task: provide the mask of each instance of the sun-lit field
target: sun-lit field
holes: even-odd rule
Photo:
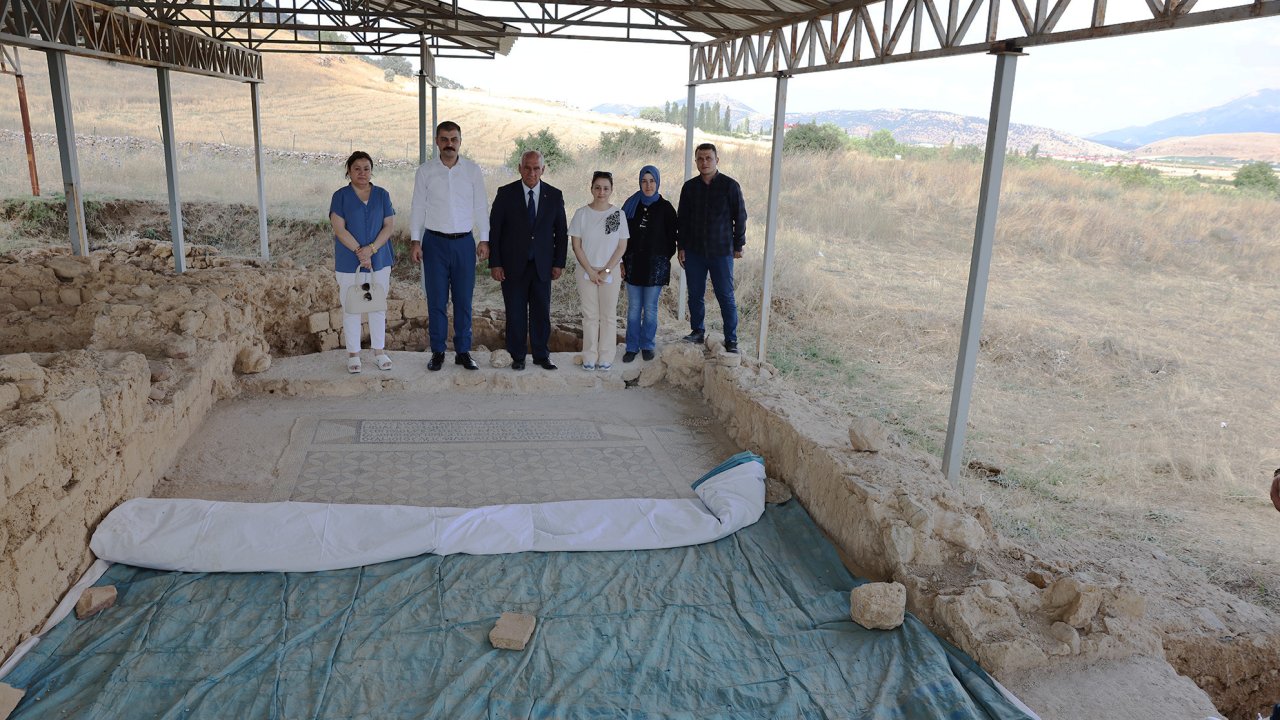
[[[1028,544],[1097,537],[1154,546],[1207,569],[1214,580],[1252,600],[1280,609],[1280,568],[1273,559],[1280,529],[1264,488],[1280,458],[1280,367],[1275,346],[1280,333],[1280,201],[1218,192],[1125,187],[1104,177],[1083,177],[1055,164],[1016,164],[1006,170],[965,459],[1000,468],[994,477],[972,472],[961,483],[962,492],[987,506],[1006,533]],[[907,442],[940,456],[959,340],[981,167],[961,162],[878,159],[852,153],[787,157],[784,170],[768,357],[794,389],[847,413],[878,417]],[[271,148],[340,155],[357,146],[393,162],[416,156],[416,108],[412,85],[384,83],[380,71],[352,60],[269,59],[281,63],[264,90],[266,141]],[[463,123],[465,151],[485,165],[490,192],[517,176],[501,167],[517,135],[550,126],[577,155],[573,166],[550,168],[546,180],[564,189],[570,209],[587,202],[591,170],[611,169],[618,179],[616,203],[635,189],[635,172],[653,159],[664,172],[663,192],[674,200],[683,168],[683,129],[665,126],[662,157],[605,158],[592,151],[600,132],[627,127],[625,120],[475,92],[446,91],[441,115]],[[333,246],[322,225],[330,194],[344,181],[335,158],[297,155],[271,159],[266,180],[271,214],[300,221],[277,239],[277,254],[322,263]],[[747,254],[737,272],[744,352],[756,349],[768,167],[768,147],[744,141],[722,144],[721,169],[743,183],[751,217]],[[223,82],[185,77],[178,89],[178,136],[185,140],[248,146],[248,90]],[[71,79],[80,132],[157,139],[154,73],[132,70],[137,79],[111,94],[76,91],[88,70],[76,64]],[[100,143],[80,149],[87,196],[164,199],[164,170],[159,148]],[[250,156],[190,147],[183,151],[181,184],[187,200],[255,204]],[[256,216],[247,207],[242,228],[190,227],[187,239],[250,252],[256,245]],[[375,176],[407,218],[413,168],[405,163],[376,167]],[[28,193],[20,142],[0,142],[11,172],[0,178],[0,195],[16,198]],[[66,240],[10,219],[0,249]],[[45,193],[60,188],[56,149],[38,148]],[[554,302],[571,316],[577,300],[571,285],[559,282]],[[0,107],[2,127],[17,129],[16,106]],[[28,80],[34,102],[48,95],[35,73]],[[497,287],[482,281],[478,291],[497,307]],[[713,301],[708,324],[719,325]]]

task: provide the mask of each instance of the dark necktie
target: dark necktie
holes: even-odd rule
[[[536,222],[536,209],[533,190],[529,188],[528,193],[528,198],[527,209],[529,221],[531,226]]]

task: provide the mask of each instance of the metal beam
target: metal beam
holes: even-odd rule
[[[782,152],[784,143],[786,99],[788,76],[779,72],[777,79],[771,148],[770,181],[768,193],[766,223],[758,350],[758,359],[762,362],[767,361],[767,346],[769,315],[771,300],[778,210],[781,185]]]
[[[0,3],[0,43],[159,68],[238,80],[262,81],[261,55],[253,51],[89,0],[8,0]]]
[[[64,191],[67,207],[69,240],[74,255],[88,255],[88,244],[82,197],[72,109],[69,94],[69,87],[66,69],[65,53],[56,51],[50,51],[45,53],[48,62],[53,109],[58,140]]]
[[[270,260],[270,253],[268,235],[268,219],[264,186],[265,174],[265,167],[262,136],[260,91],[258,83],[249,83],[251,96],[251,108],[254,144],[255,169],[256,173],[259,226],[260,255],[263,260]]]
[[[1001,53],[996,56],[996,67],[978,209],[963,323],[942,463],[945,476],[954,483],[959,477],[967,428],[967,421],[978,352],[1003,170],[1017,58],[1020,53]]]
[[[426,36],[420,36],[419,50],[420,58],[420,70],[418,74],[418,111],[419,165],[425,164],[429,156],[431,144],[431,137],[434,132],[434,123],[428,128],[426,116],[426,90],[429,84],[433,89],[436,82],[434,70],[434,60],[428,48]]]
[[[913,0],[896,8],[892,0],[873,0],[869,2],[841,2],[834,6],[840,9],[816,14],[776,27],[716,39],[691,47],[690,82],[697,84],[769,77],[782,70],[790,75],[984,52],[999,52],[1044,45],[1221,23],[1280,15],[1280,0],[1256,0],[1230,7],[1199,11],[1189,4],[1139,20],[1106,24],[1107,5],[1090,0],[1059,0],[1040,22],[1021,0],[1013,0],[1014,12],[997,12],[1003,0],[979,0],[967,4],[952,1],[945,6],[929,5],[930,23],[915,22],[918,3]],[[1062,19],[1072,1],[1091,10],[1075,14],[1072,28]],[[974,23],[980,2],[987,2],[990,11],[987,24]],[[910,42],[898,42],[909,33]]]
[[[168,68],[157,68],[161,122],[162,145],[165,160],[171,234],[175,272],[181,273],[185,272],[185,247],[178,175],[178,159],[173,126],[172,99],[169,72]]]

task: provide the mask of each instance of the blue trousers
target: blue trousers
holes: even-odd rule
[[[456,239],[442,238],[428,230],[423,235],[423,273],[428,310],[428,329],[431,352],[445,352],[448,334],[448,303],[452,296],[454,315],[454,352],[470,352],[472,340],[472,301],[475,282],[476,248],[472,233]]]
[[[705,296],[707,275],[710,275],[712,284],[721,312],[726,343],[737,342],[738,316],[734,291],[733,269],[734,259],[732,255],[722,256],[709,256],[686,252],[684,267],[688,284],[688,305],[690,316],[691,329],[695,332],[705,332]]]
[[[627,283],[628,303],[626,337],[626,351],[634,353],[643,350],[655,350],[655,340],[658,323],[658,302],[664,286],[638,286]]]

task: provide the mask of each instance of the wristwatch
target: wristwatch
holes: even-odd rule
[[[611,268],[605,268],[603,272],[607,274],[611,273]]]

